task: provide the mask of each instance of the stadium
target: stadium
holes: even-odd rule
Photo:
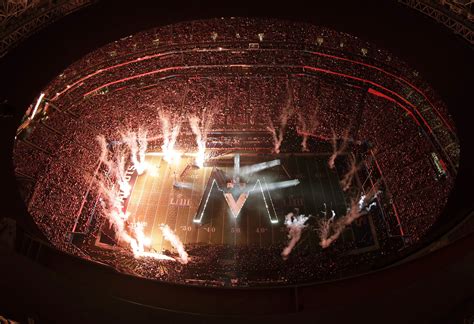
[[[152,309],[156,316],[198,317],[248,314],[259,315],[304,313],[313,299],[325,304],[314,292],[321,287],[384,273],[449,245],[447,235],[472,238],[471,203],[461,194],[469,180],[465,166],[471,154],[463,124],[457,122],[455,110],[440,96],[423,74],[392,52],[362,38],[303,19],[233,17],[188,17],[110,39],[76,57],[33,91],[31,99],[11,125],[11,172],[23,218],[4,226],[16,226],[16,237],[11,244],[19,254],[56,273],[66,273],[103,291],[111,290],[116,302]],[[178,305],[164,297],[168,293],[184,301]],[[220,306],[211,308],[218,298]]]

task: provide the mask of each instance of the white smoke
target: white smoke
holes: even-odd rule
[[[177,137],[179,134],[180,128],[180,124],[178,123],[172,127],[171,124],[170,117],[166,114],[160,111],[159,116],[161,123],[163,138],[162,152],[163,152],[165,161],[170,164],[178,162],[181,157],[181,153],[174,149],[176,143]]]
[[[349,129],[346,129],[342,137],[342,142],[338,148],[338,142],[337,144],[338,139],[333,129],[332,131],[333,135],[331,139],[332,149],[333,147],[333,152],[328,161],[328,165],[332,170],[335,166],[335,162],[336,158],[344,152],[348,145],[348,139]]]
[[[350,187],[352,183],[354,177],[360,169],[362,165],[363,161],[357,165],[355,159],[351,158],[350,159],[350,168],[346,174],[343,177],[340,182],[343,191],[347,191]]]
[[[174,260],[173,258],[159,253],[146,252],[144,248],[149,246],[151,241],[149,237],[144,235],[144,223],[137,223],[133,224],[129,222],[130,214],[124,212],[123,200],[130,195],[130,186],[124,177],[125,173],[125,152],[118,147],[115,148],[112,158],[109,158],[110,153],[107,147],[107,142],[103,136],[99,136],[98,140],[102,150],[100,157],[101,161],[108,169],[108,173],[98,173],[96,180],[99,189],[99,193],[103,198],[105,202],[105,214],[110,224],[114,229],[117,240],[128,243],[135,257],[149,257],[161,260]],[[113,185],[115,181],[119,185]]]
[[[200,168],[204,167],[206,145],[208,126],[207,127],[204,121],[201,125],[201,121],[200,118],[196,116],[190,116],[189,119],[190,126],[192,130],[196,137],[196,142],[198,147],[198,151],[195,160],[195,164]]]
[[[295,215],[292,213],[288,213],[285,218],[285,224],[288,230],[288,237],[290,240],[287,246],[283,250],[281,254],[283,259],[287,259],[289,255],[299,240],[300,240],[302,231],[306,227],[305,223],[309,217],[302,215]]]
[[[149,247],[151,243],[151,239],[144,234],[144,229],[145,223],[138,222],[133,225],[133,231],[135,238],[129,237],[131,247],[135,257],[148,257],[160,260],[166,260],[175,261],[175,259],[160,253],[145,251],[145,247]]]
[[[301,144],[302,152],[310,152],[307,146],[307,142],[310,134],[314,134],[317,130],[319,123],[317,119],[317,115],[319,108],[316,103],[316,108],[311,111],[310,115],[304,114],[300,111],[298,114],[298,133],[303,136]]]
[[[320,244],[322,248],[326,248],[330,246],[340,235],[346,226],[350,225],[353,221],[361,216],[361,214],[355,201],[351,201],[351,207],[345,216],[342,217],[335,221],[333,218],[327,219],[322,219],[320,222],[320,228],[319,232],[320,236]]]
[[[200,117],[193,115],[189,117],[189,122],[192,130],[196,137],[196,141],[198,148],[197,156],[196,157],[195,162],[198,167],[203,167],[206,159],[205,150],[206,152],[206,144],[208,136],[209,130],[211,129],[214,118],[216,111],[216,107],[211,107],[203,109]]]
[[[280,114],[279,119],[279,123],[278,128],[276,127],[270,117],[269,122],[270,126],[267,127],[267,129],[271,134],[273,139],[274,147],[273,151],[277,154],[281,153],[280,152],[281,145],[283,141],[286,129],[287,124],[289,119],[293,114],[293,107],[292,109],[293,100],[292,89],[287,81],[287,95],[288,93],[287,101]]]
[[[161,224],[161,229],[163,233],[164,238],[170,242],[172,246],[176,249],[180,257],[180,259],[181,263],[186,264],[188,263],[188,255],[184,248],[184,247],[178,236],[171,230],[167,224]]]
[[[100,158],[102,163],[107,166],[108,170],[109,170],[108,175],[110,177],[115,178],[119,186],[123,196],[126,198],[130,195],[131,187],[129,183],[126,178],[126,160],[127,155],[124,149],[118,146],[114,148],[114,152],[112,154],[108,149],[107,142],[104,136],[98,136],[97,139],[101,147],[101,153]]]
[[[337,240],[345,228],[351,224],[357,219],[367,214],[372,208],[376,206],[376,202],[374,200],[380,192],[373,190],[366,195],[362,195],[359,200],[353,199],[351,201],[351,205],[345,216],[342,217],[337,220],[334,220],[335,214],[333,210],[333,217],[327,219],[325,218],[321,219],[319,228],[320,244],[322,248],[327,248],[336,240]]]
[[[147,131],[139,128],[137,133],[135,132],[129,131],[125,134],[122,134],[122,139],[125,144],[129,147],[131,160],[138,174],[140,175],[146,170],[148,166],[145,160],[145,155],[147,148],[148,144],[147,135]]]
[[[143,257],[149,257],[161,260],[170,260],[174,261],[174,259],[168,256],[158,253],[149,252],[145,251],[145,247],[149,247],[151,239],[143,233],[144,223],[129,224],[129,213],[124,213],[123,202],[120,195],[120,190],[115,187],[109,189],[104,182],[99,182],[101,194],[105,198],[106,204],[105,214],[111,225],[114,229],[117,240],[128,243],[133,253],[136,258]]]

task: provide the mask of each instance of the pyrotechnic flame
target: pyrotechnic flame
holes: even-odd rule
[[[182,154],[174,149],[176,142],[177,136],[179,135],[180,127],[179,123],[171,128],[170,117],[161,111],[159,115],[161,122],[163,137],[163,141],[162,150],[164,157],[163,159],[169,164],[178,163],[180,159]]]
[[[351,199],[351,206],[346,215],[334,221],[335,214],[333,211],[333,216],[329,219],[321,219],[319,228],[320,244],[322,248],[327,248],[339,237],[345,228],[351,224],[357,219],[366,214],[374,207],[376,206],[376,202],[374,200],[380,192],[373,190],[366,195],[362,195],[358,201],[355,199]],[[333,235],[330,235],[331,231]]]
[[[195,163],[198,168],[200,168],[204,167],[205,159],[206,161],[205,152],[205,143],[201,143],[200,145],[198,142],[198,151],[195,159]]]
[[[125,144],[129,147],[130,151],[130,157],[133,164],[139,176],[144,173],[148,166],[145,160],[145,155],[148,144],[147,135],[147,131],[139,129],[137,133],[130,131],[127,132],[127,134],[122,134],[122,139]]]
[[[350,168],[348,172],[344,175],[340,182],[342,187],[343,191],[347,191],[350,187],[352,183],[352,181],[354,177],[360,169],[363,163],[363,161],[356,165],[356,161],[352,158],[350,160]]]
[[[321,238],[320,244],[322,248],[326,248],[330,246],[340,235],[343,231],[346,226],[350,225],[353,221],[362,216],[355,200],[352,200],[351,207],[346,215],[340,218],[334,222],[331,220],[322,220],[321,223],[322,226],[328,226],[328,229],[320,230]],[[331,229],[333,234],[329,236]]]
[[[287,246],[283,250],[281,254],[283,259],[287,259],[289,255],[301,237],[302,230],[306,227],[305,222],[310,218],[304,215],[298,215],[296,216],[292,213],[288,213],[285,218],[285,224],[289,230],[288,237],[290,240]]]
[[[163,158],[167,163],[171,165],[179,163],[182,155],[182,153],[173,149],[170,149],[162,147],[163,151]]]
[[[329,237],[331,225],[332,221],[333,223],[333,218],[325,219],[327,218],[322,218],[319,223],[319,230],[318,228],[319,235],[321,239],[321,245],[324,249],[323,242],[326,244],[325,240]]]
[[[126,238],[128,239],[135,257],[139,257],[141,253],[143,253],[146,245],[147,247],[151,244],[151,240],[147,237],[145,235],[143,230],[144,226],[144,223],[140,222],[136,222],[133,227],[135,239],[129,236]]]
[[[188,118],[189,120],[190,126],[192,130],[196,137],[196,142],[198,147],[198,151],[196,155],[195,162],[196,166],[202,168],[206,159],[205,150],[206,152],[206,143],[209,130],[212,124],[212,120],[213,110],[207,112],[204,110],[201,118],[193,115]]]
[[[135,223],[133,226],[133,232],[129,233],[125,223],[128,221],[130,214],[123,212],[123,206],[122,201],[120,198],[118,190],[114,188],[108,189],[105,184],[100,182],[101,191],[107,202],[106,215],[110,223],[114,228],[118,241],[123,241],[129,244],[133,253],[136,258],[145,257],[149,257],[161,260],[175,260],[171,257],[159,253],[147,252],[144,248],[149,246],[152,240],[144,234],[144,223]]]
[[[99,136],[98,140],[102,150],[100,157],[101,160],[108,169],[108,174],[98,173],[96,181],[98,182],[99,193],[104,199],[106,203],[105,208],[105,215],[109,221],[110,225],[114,228],[117,239],[124,242],[128,243],[135,257],[149,257],[161,260],[175,260],[172,258],[163,254],[144,251],[149,246],[151,242],[150,238],[145,236],[144,231],[144,223],[137,223],[128,229],[126,225],[129,219],[130,214],[124,212],[123,199],[129,196],[130,192],[130,185],[125,179],[125,155],[123,150],[116,148],[112,159],[109,159],[109,153],[106,140],[103,136]],[[115,180],[118,185],[110,185]]]
[[[152,177],[158,177],[158,170],[157,166],[152,164],[148,164],[147,169],[148,175],[150,175]]]
[[[131,190],[131,186],[127,180],[126,177],[126,172],[125,168],[126,164],[126,159],[122,152],[118,150],[117,149],[117,154],[116,159],[117,163],[116,174],[119,186],[121,190],[124,197],[126,198],[130,196]]]
[[[100,159],[103,164],[106,165],[109,170],[108,173],[109,177],[115,178],[122,192],[123,197],[127,198],[130,194],[131,190],[131,186],[126,179],[126,155],[124,150],[118,147],[114,151],[111,158],[109,158],[109,151],[107,147],[107,142],[104,136],[98,136],[97,139],[101,147],[101,152]]]
[[[349,128],[344,131],[344,133],[342,137],[342,142],[338,149],[337,141],[338,139],[333,129],[332,131],[333,135],[331,141],[332,146],[333,148],[333,152],[328,161],[328,165],[332,170],[335,166],[335,162],[336,158],[344,152],[347,147],[348,143]]]
[[[141,222],[134,223],[134,232],[135,238],[129,237],[130,243],[135,257],[138,258],[143,257],[147,257],[154,258],[160,260],[166,260],[175,261],[175,259],[171,257],[164,255],[160,253],[145,251],[145,247],[149,247],[151,244],[151,239],[144,234],[144,229],[145,223]]]
[[[308,135],[309,134],[305,133],[304,132],[303,137],[301,144],[302,148],[302,152],[309,152],[309,150],[307,146]]]
[[[198,147],[198,151],[196,155],[195,162],[196,166],[200,168],[204,167],[205,157],[206,142],[203,138],[201,130],[199,125],[200,123],[200,119],[196,116],[192,116],[190,117],[189,118],[189,122],[192,130],[196,137],[196,142]]]
[[[317,114],[319,110],[317,103],[316,108],[312,111],[310,115],[305,115],[304,116],[302,112],[298,112],[298,133],[302,134],[303,138],[301,144],[302,152],[309,152],[307,145],[308,138],[310,133],[314,133],[317,130],[319,123],[317,119]]]
[[[145,162],[145,155],[147,148],[148,144],[147,135],[147,131],[145,130],[141,130],[139,127],[138,134],[138,143],[139,145],[138,158],[141,163]]]
[[[281,113],[279,117],[279,125],[278,130],[271,119],[267,122],[271,125],[266,128],[271,134],[273,139],[274,147],[273,151],[277,154],[279,154],[281,145],[283,141],[286,128],[289,119],[293,113],[292,105],[293,101],[292,89],[287,81],[286,88],[287,86],[287,95],[288,93],[287,101],[285,105],[282,109]]]
[[[100,157],[99,158],[102,163],[106,163],[108,167],[109,165],[107,164],[108,160],[107,157],[108,153],[107,142],[104,136],[100,135],[99,134],[96,138],[99,143],[101,151]],[[110,167],[109,168],[110,170]]]
[[[274,147],[273,151],[277,154],[281,153],[280,152],[280,149],[283,138],[283,134],[282,129],[281,127],[280,130],[277,134],[277,130],[271,120],[269,120],[270,126],[267,127],[267,129],[271,134],[273,139]]]
[[[172,246],[176,249],[180,257],[181,263],[186,264],[188,263],[188,255],[184,248],[183,244],[182,243],[176,234],[171,230],[167,224],[161,224],[161,229],[163,233],[164,238],[170,242]]]

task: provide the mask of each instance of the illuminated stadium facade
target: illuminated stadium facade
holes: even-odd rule
[[[121,272],[171,282],[213,286],[279,285],[330,280],[374,270],[421,242],[439,218],[455,180],[459,162],[459,146],[456,130],[444,104],[416,72],[391,55],[352,36],[308,24],[274,20],[227,18],[174,24],[130,36],[100,48],[69,67],[44,89],[28,110],[17,133],[14,153],[15,169],[30,214],[47,239],[59,249],[93,261],[107,264]]]

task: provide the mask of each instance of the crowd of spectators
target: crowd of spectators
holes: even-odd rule
[[[375,157],[381,172],[380,176],[384,178],[385,190],[389,191],[391,201],[396,207],[400,221],[400,225],[411,242],[416,242],[426,233],[439,215],[447,201],[448,195],[454,184],[454,176],[440,179],[436,173],[430,153],[437,151],[427,134],[414,124],[407,122],[408,117],[401,114],[387,114],[383,112],[395,109],[394,104],[375,97],[368,97],[369,106],[376,107],[376,114],[367,108],[362,116],[363,124],[368,126],[361,129],[364,138],[368,138],[375,143]],[[376,169],[378,165],[374,163],[372,168]],[[393,125],[398,127],[389,127],[385,125]],[[413,201],[419,202],[414,205]]]
[[[325,250],[311,245],[303,244],[298,245],[287,260],[283,260],[280,255],[284,245],[279,244],[263,247],[252,245],[233,246],[227,245],[187,244],[186,249],[192,258],[186,266],[176,261],[159,261],[152,258],[144,258],[136,259],[130,251],[121,248],[105,249],[90,245],[83,249],[96,261],[111,266],[120,272],[150,279],[157,279],[169,282],[211,286],[266,286],[332,280],[362,272],[373,270],[382,265],[377,262],[381,254],[376,251],[361,253],[353,253],[354,247],[351,243],[343,244],[336,244]],[[315,240],[315,228],[309,227],[303,233],[303,239],[306,244],[309,239]],[[177,257],[173,252],[165,251],[167,255]]]
[[[100,150],[96,137],[101,134],[111,141],[119,141],[123,132],[140,128],[147,128],[151,146],[159,147],[161,132],[160,113],[165,112],[174,123],[183,123],[177,146],[183,150],[195,150],[196,143],[186,119],[192,115],[212,119],[207,146],[212,149],[230,149],[237,147],[270,152],[273,148],[272,138],[267,128],[271,125],[282,130],[281,116],[290,111],[282,148],[288,152],[300,152],[301,130],[313,134],[320,140],[348,136],[352,142],[371,142],[378,166],[371,164],[372,169],[380,166],[379,177],[383,180],[386,200],[383,204],[395,204],[408,241],[418,241],[434,222],[444,205],[453,183],[453,176],[440,180],[435,176],[429,153],[437,150],[433,143],[433,135],[442,147],[447,147],[448,158],[457,163],[459,151],[455,136],[440,120],[438,113],[450,122],[445,107],[420,78],[402,62],[354,37],[314,26],[269,20],[230,19],[223,25],[220,20],[200,21],[169,26],[125,38],[104,47],[75,63],[49,85],[45,92],[55,109],[35,120],[16,142],[14,158],[17,172],[36,180],[28,201],[28,208],[35,221],[51,242],[61,249],[83,256],[85,252],[71,244],[71,231],[85,233],[91,247],[103,221],[102,208],[93,178],[99,162]],[[199,280],[212,280],[217,272],[228,273],[222,278],[232,278],[234,272],[245,282],[257,281],[261,273],[272,273],[271,280],[293,282],[302,278],[324,280],[340,275],[365,259],[359,255],[354,257],[337,248],[307,258],[299,251],[288,261],[282,261],[279,252],[280,246],[266,248],[206,246],[192,248],[189,253],[195,260],[186,266],[163,267],[156,271],[157,260],[135,260],[131,253],[112,250],[90,251],[94,259],[103,261],[123,258],[119,263],[129,271],[145,277],[184,278]],[[431,135],[417,117],[420,126],[396,103],[367,93],[370,84],[313,72],[308,66],[331,71],[366,80],[403,95],[420,107],[429,125],[440,125]],[[417,85],[431,98],[435,106],[431,107],[424,97],[401,79],[350,60],[357,60],[376,65]],[[320,148],[314,138],[309,143],[313,151]],[[260,43],[259,50],[249,48],[249,43]],[[325,54],[337,54],[346,60],[336,59]],[[263,269],[261,263],[263,254],[268,261]],[[91,210],[97,215],[91,224]]]
[[[196,21],[157,28],[115,41],[88,55],[80,61],[72,65],[58,78],[51,83],[50,88],[52,94],[63,89],[75,79],[79,79],[90,73],[95,73],[103,69],[102,73],[97,74],[101,81],[107,80],[107,76],[124,74],[136,71],[145,71],[151,67],[168,67],[179,62],[178,66],[209,64],[304,64],[339,70],[343,73],[354,74],[363,77],[369,75],[372,81],[379,82],[401,93],[407,90],[407,95],[412,92],[407,84],[368,66],[311,54],[315,52],[335,53],[344,58],[353,59],[378,66],[407,80],[429,94],[429,98],[436,103],[435,107],[445,114],[447,110],[437,97],[416,72],[409,67],[402,61],[364,41],[352,36],[312,25],[286,21],[246,19],[236,19]],[[281,51],[271,51],[266,55],[256,51],[232,51],[232,46],[244,43],[243,49],[248,49],[249,42],[260,42],[266,53],[273,45]],[[116,63],[121,64],[128,61],[134,61],[134,63],[120,66],[113,70],[105,70]],[[299,53],[291,53],[282,49],[304,49]],[[171,51],[175,55],[156,56],[157,53],[166,53]],[[205,49],[213,49],[213,52],[197,51],[201,46]],[[415,100],[416,94],[411,93],[411,99]],[[232,55],[224,51],[230,50]],[[183,47],[189,50],[183,52]],[[222,47],[217,46],[222,43]]]

